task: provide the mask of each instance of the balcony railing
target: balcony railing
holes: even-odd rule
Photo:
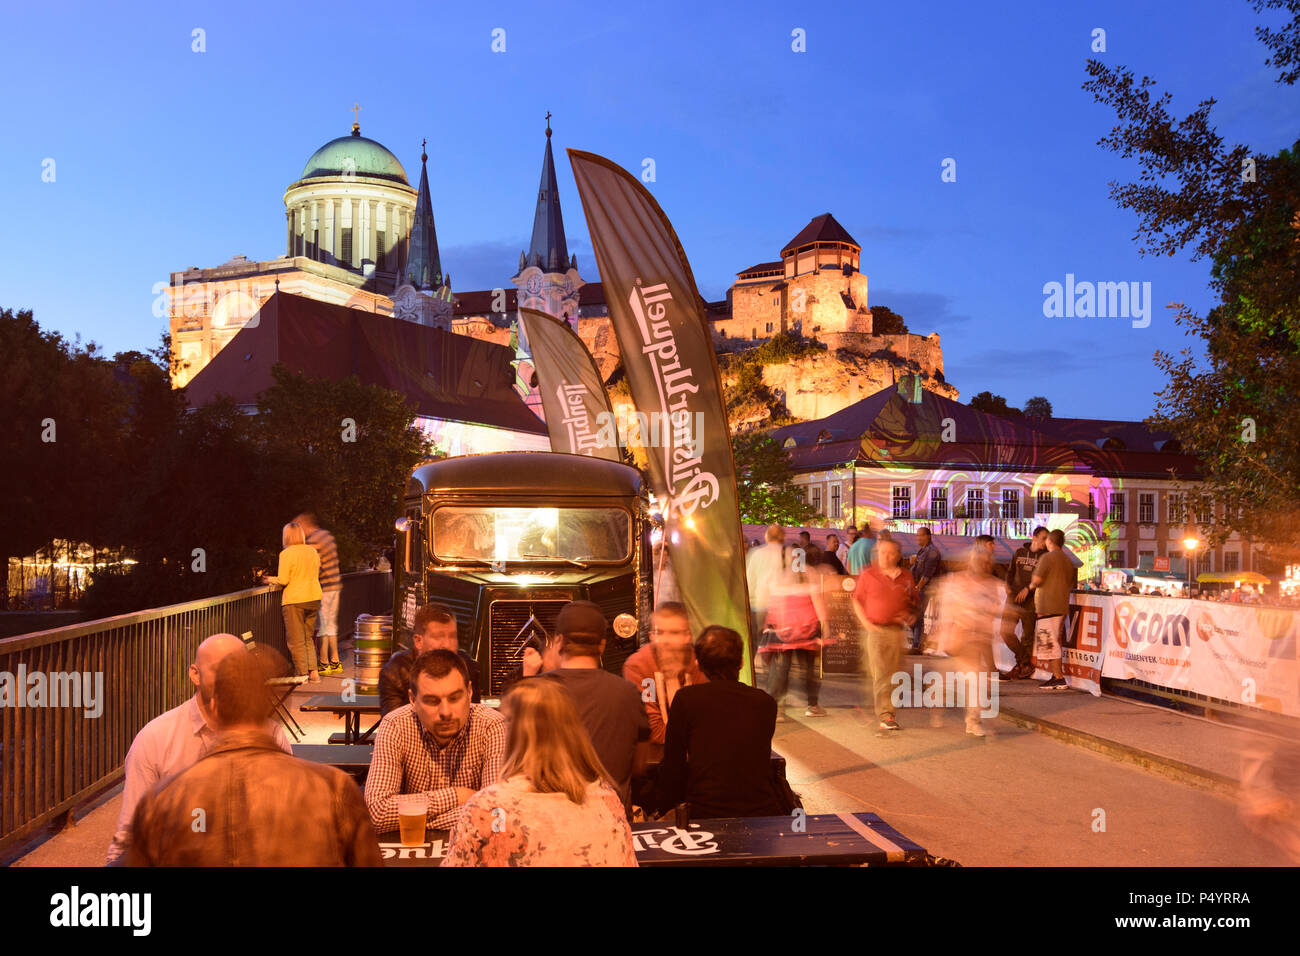
[[[279,588],[258,587],[206,599],[0,639],[0,673],[8,675],[22,702],[0,707],[0,851],[30,835],[122,778],[124,758],[136,733],[152,718],[184,702],[195,691],[186,673],[200,642],[216,632],[249,636],[286,654]],[[389,611],[392,603],[392,573],[370,571],[344,574],[339,615],[340,634],[348,635],[357,614]],[[77,706],[49,706],[52,686],[46,676],[46,698],[29,707],[27,682],[18,675],[102,674],[102,688],[95,718]]]

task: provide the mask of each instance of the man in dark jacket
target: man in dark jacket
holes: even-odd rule
[[[696,643],[696,656],[708,682],[679,689],[670,709],[664,757],[657,780],[655,804],[663,811],[683,802],[690,802],[692,819],[786,815],[790,811],[776,791],[771,764],[771,742],[775,729],[777,705],[771,696],[738,681],[744,646],[740,635],[727,627],[707,626]]]
[[[422,606],[417,610],[413,623],[413,649],[400,651],[393,655],[381,671],[379,681],[380,717],[410,702],[410,674],[415,658],[425,651],[437,649],[447,650],[459,653],[467,667],[471,689],[471,703],[481,703],[481,692],[478,662],[460,649],[457,633],[457,623],[453,613],[444,605],[434,602]]]
[[[1003,679],[1014,680],[1031,678],[1034,672],[1033,656],[1036,619],[1035,600],[1030,585],[1039,560],[1045,552],[1048,533],[1046,527],[1040,526],[1034,529],[1033,538],[1015,551],[1008,572],[1006,582],[1007,598],[1003,611],[1000,630],[1003,642],[1016,657],[1016,665]],[[1021,636],[1017,638],[1015,631],[1018,623],[1021,629]]]
[[[296,759],[280,750],[265,728],[271,707],[265,684],[267,670],[258,654],[229,655],[218,667],[212,706],[219,734],[212,751],[193,766],[158,786],[137,806],[126,864],[149,866],[382,866],[378,841],[357,784],[337,768]]]

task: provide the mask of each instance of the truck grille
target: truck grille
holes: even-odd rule
[[[559,612],[570,601],[566,599],[532,601],[500,600],[492,602],[489,607],[488,636],[489,644],[488,667],[488,689],[484,696],[499,697],[508,676],[521,664],[521,658],[514,656],[524,641],[516,636],[532,614],[549,633],[553,634]]]

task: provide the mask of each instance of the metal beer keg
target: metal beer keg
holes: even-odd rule
[[[354,651],[356,689],[359,694],[376,694],[378,690],[380,672],[392,655],[393,645],[392,615],[380,615],[362,614],[357,617],[355,624]]]

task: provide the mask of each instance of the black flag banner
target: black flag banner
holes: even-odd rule
[[[552,451],[621,461],[616,422],[599,372],[590,353],[581,340],[565,322],[533,309],[520,308],[519,317],[530,347],[538,380]]]
[[[673,228],[655,200],[636,178],[609,160],[594,154],[568,149],[610,315],[636,411],[668,425],[653,429],[646,449],[652,488],[662,504],[666,546],[694,634],[711,624],[732,628],[747,638],[741,680],[752,682],[753,641],[749,637],[749,612],[732,450],[715,351],[691,269]]]

